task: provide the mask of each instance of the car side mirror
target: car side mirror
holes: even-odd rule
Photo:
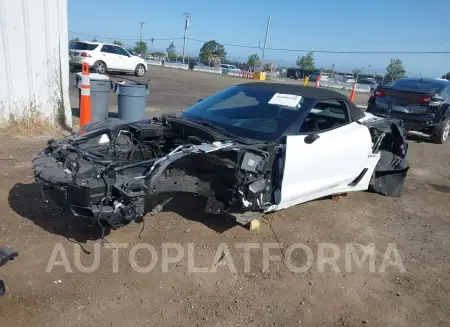
[[[204,98],[202,98],[198,100],[197,103],[198,103],[204,100]]]
[[[310,133],[312,134],[308,134],[305,138],[304,141],[306,144],[310,144],[312,143],[320,137],[319,134],[315,133]]]

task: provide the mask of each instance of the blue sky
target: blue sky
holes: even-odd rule
[[[192,13],[191,25],[188,31],[188,37],[203,40],[214,39],[220,43],[255,46],[263,42],[268,15],[272,16],[267,45],[270,48],[280,48],[341,51],[450,51],[450,37],[449,28],[450,0],[358,0],[248,0],[208,1],[204,0],[188,1],[172,0],[168,1],[140,0],[68,0],[69,31],[120,39],[123,43],[131,45],[139,38],[139,20],[144,21],[143,38],[168,39],[182,37],[184,25],[183,10]],[[372,66],[372,71],[383,72],[390,59],[396,57],[402,59],[408,74],[437,77],[450,70],[450,54],[327,54],[315,53],[316,66],[328,68],[333,64],[339,69],[347,69]],[[296,57],[306,53],[268,50],[265,59],[294,64]],[[226,46],[227,55],[245,61],[250,53],[256,52],[261,56],[261,50]],[[186,54],[196,55],[203,43],[194,41],[187,41]],[[163,50],[170,44],[171,40],[156,40],[153,50]],[[178,52],[182,52],[182,40],[174,40]],[[69,38],[78,36],[82,39],[93,39],[69,32]],[[109,41],[98,36],[98,40]]]

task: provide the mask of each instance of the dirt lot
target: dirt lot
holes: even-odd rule
[[[0,268],[0,276],[7,282],[8,294],[0,300],[0,326],[13,326],[278,326],[450,326],[450,268],[449,257],[450,215],[449,211],[450,193],[449,177],[450,144],[438,145],[411,139],[409,157],[411,166],[402,198],[390,198],[363,192],[351,194],[337,201],[327,199],[308,203],[266,217],[259,233],[251,232],[229,220],[203,214],[203,199],[185,196],[173,200],[161,214],[146,216],[144,229],[139,239],[142,223],[133,224],[107,234],[106,239],[112,244],[127,243],[128,248],[117,252],[107,244],[100,248],[101,231],[87,227],[40,198],[40,190],[33,182],[30,162],[35,152],[44,146],[49,136],[36,138],[0,136],[0,174],[2,181],[0,188],[0,244],[12,247],[20,253],[17,259]],[[157,69],[149,73],[155,81],[149,105],[167,104],[167,108],[192,103],[220,86],[212,86],[206,81],[186,85],[186,72],[176,72],[171,80]],[[192,242],[194,250],[195,267],[215,267],[218,272],[189,272],[190,263],[187,256],[164,272],[160,259],[150,271],[143,273],[133,269],[134,260],[141,267],[147,266],[154,258],[146,248],[134,253],[130,250],[138,243],[149,243],[161,259],[164,243],[179,243],[186,255]],[[312,250],[312,267],[305,273],[293,272],[285,262],[271,261],[268,272],[264,270],[264,243],[283,243],[283,249],[270,249],[271,255],[288,256],[287,249],[291,244],[302,243]],[[351,265],[351,271],[346,269],[344,252],[346,243],[374,244],[376,248],[375,273],[367,260],[361,267]],[[337,264],[338,272],[326,265],[323,272],[318,265],[319,244],[335,243],[341,251]],[[389,243],[394,243],[406,271],[402,272],[396,267],[388,267],[385,272],[380,272],[382,260]],[[69,271],[62,266],[55,266],[51,272],[46,271],[56,244],[65,250]],[[249,270],[244,264],[243,250],[236,247],[237,243],[255,242],[259,249],[251,250]],[[293,265],[302,266],[307,262],[305,251],[294,251],[291,257]],[[215,263],[215,257],[223,242],[232,254]],[[85,267],[95,265],[98,258],[98,268],[91,272],[83,271],[78,262]],[[229,271],[233,262],[237,272]],[[223,86],[231,81],[225,77]]]

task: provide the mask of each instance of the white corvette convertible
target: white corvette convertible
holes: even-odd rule
[[[407,148],[401,121],[379,118],[363,112],[340,93],[324,89],[285,84],[263,83],[249,83],[231,87],[200,101],[177,116],[171,115],[133,123],[117,120],[89,123],[80,132],[62,140],[50,140],[47,147],[37,155],[33,162],[36,180],[40,183],[44,194],[77,217],[83,217],[116,228],[144,215],[144,198],[162,194],[170,197],[179,192],[193,193],[206,197],[205,209],[208,213],[231,215],[239,222],[245,223],[264,214],[330,195],[371,189],[378,193],[389,196],[400,196],[408,169]]]

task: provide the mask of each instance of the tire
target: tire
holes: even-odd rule
[[[136,76],[141,77],[145,75],[146,70],[144,66],[145,65],[139,64],[138,64],[135,70],[135,74]]]
[[[432,141],[437,144],[442,144],[447,140],[450,133],[450,119],[445,119],[447,120],[442,121],[436,125],[434,129],[434,133],[432,137]]]
[[[101,74],[105,74],[107,73],[107,69],[106,64],[102,61],[98,61],[94,63],[93,67],[97,73]]]

